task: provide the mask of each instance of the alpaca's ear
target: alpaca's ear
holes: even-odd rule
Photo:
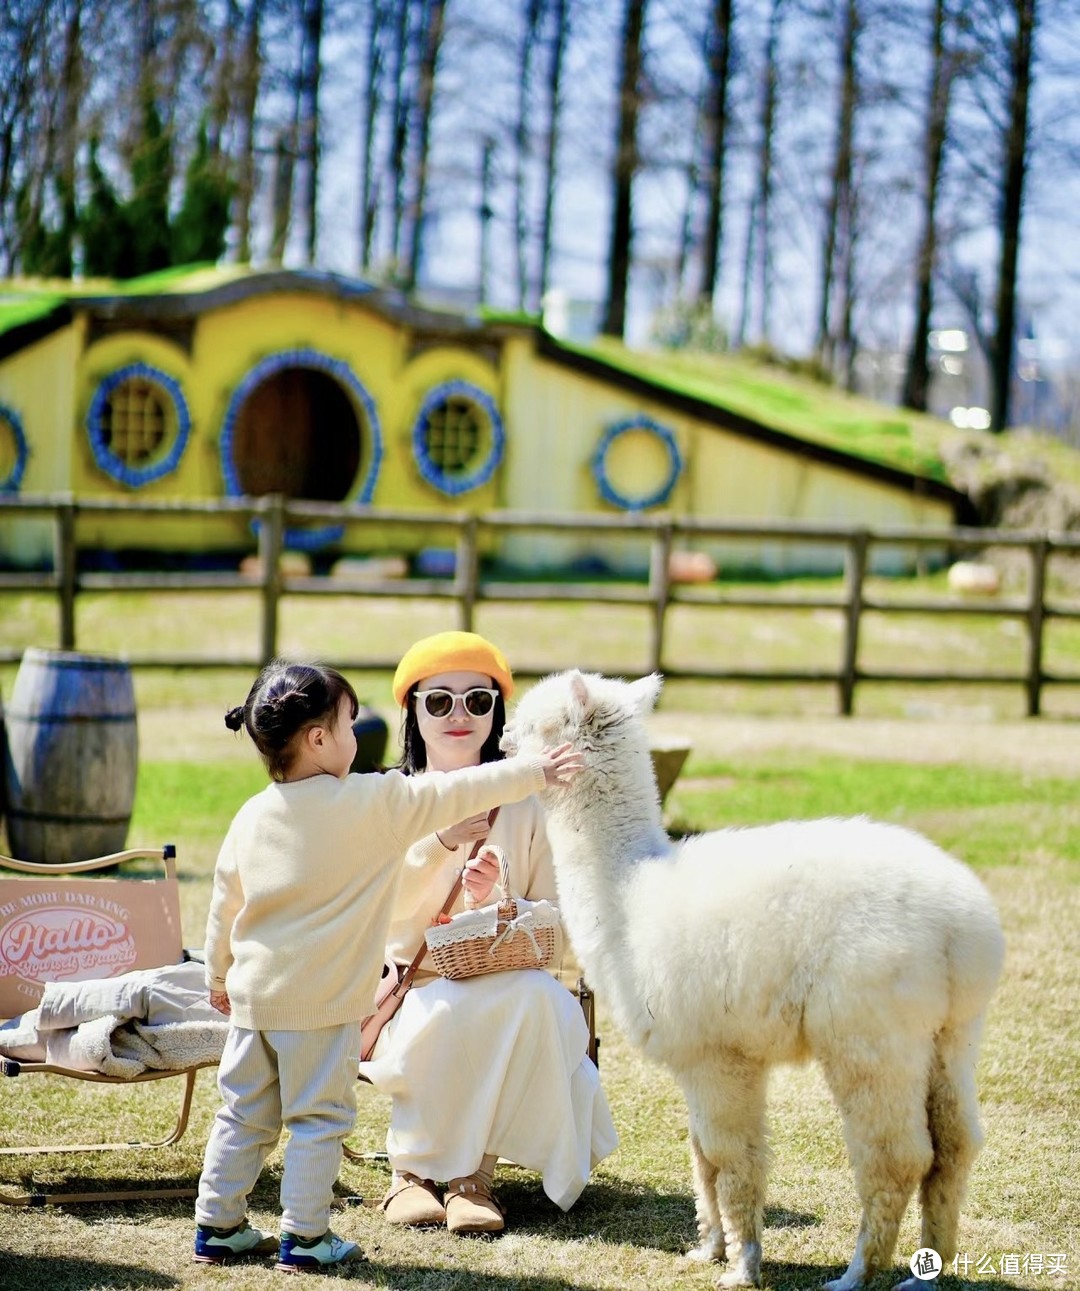
[[[571,705],[571,715],[579,720],[587,715],[593,706],[593,702],[584,676],[577,670],[571,670],[568,675]]]
[[[658,699],[663,682],[662,674],[654,673],[628,684],[628,688],[631,700],[639,714],[643,716],[652,711]]]

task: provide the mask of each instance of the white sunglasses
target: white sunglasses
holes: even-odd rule
[[[459,699],[466,715],[479,718],[487,715],[491,712],[500,693],[499,689],[476,687],[459,694],[440,688],[415,691],[417,700],[423,702],[425,710],[430,717],[438,719],[447,718],[451,715]]]

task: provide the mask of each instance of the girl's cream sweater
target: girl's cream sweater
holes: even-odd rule
[[[321,775],[290,783],[273,783],[242,806],[233,821],[218,856],[205,943],[207,988],[228,993],[235,1025],[251,1030],[312,1030],[358,1020],[371,1011],[402,859],[410,846],[426,835],[502,803],[517,801],[544,788],[544,771],[539,759],[519,757],[453,772],[407,777],[396,771],[344,777]]]

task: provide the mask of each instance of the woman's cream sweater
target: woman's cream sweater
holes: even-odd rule
[[[439,913],[472,847],[464,845],[449,851],[434,833],[408,849],[394,904],[387,940],[387,958],[404,965],[409,963],[424,939],[424,933]],[[486,841],[503,849],[508,862],[512,895],[533,900],[557,900],[550,846],[546,834],[543,810],[535,797],[501,808]],[[420,980],[435,973],[427,955],[420,966]],[[464,889],[459,893],[450,913],[459,913],[466,905]],[[484,904],[497,902],[501,894],[496,886]]]

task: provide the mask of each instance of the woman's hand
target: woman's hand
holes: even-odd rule
[[[226,1015],[231,1015],[231,1004],[227,992],[223,991],[215,991],[211,990],[209,993],[210,1002],[213,1008]]]
[[[544,769],[546,788],[566,783],[574,778],[585,767],[584,756],[570,743],[565,743],[556,747],[543,749],[540,754]]]
[[[490,828],[488,813],[485,812],[466,819],[447,829],[437,832],[437,836],[444,847],[451,851],[465,843],[470,849],[474,843],[486,838]]]
[[[496,853],[490,849],[482,848],[477,855],[466,863],[461,877],[466,891],[466,904],[477,906],[484,904],[488,899],[499,877],[499,865]]]

